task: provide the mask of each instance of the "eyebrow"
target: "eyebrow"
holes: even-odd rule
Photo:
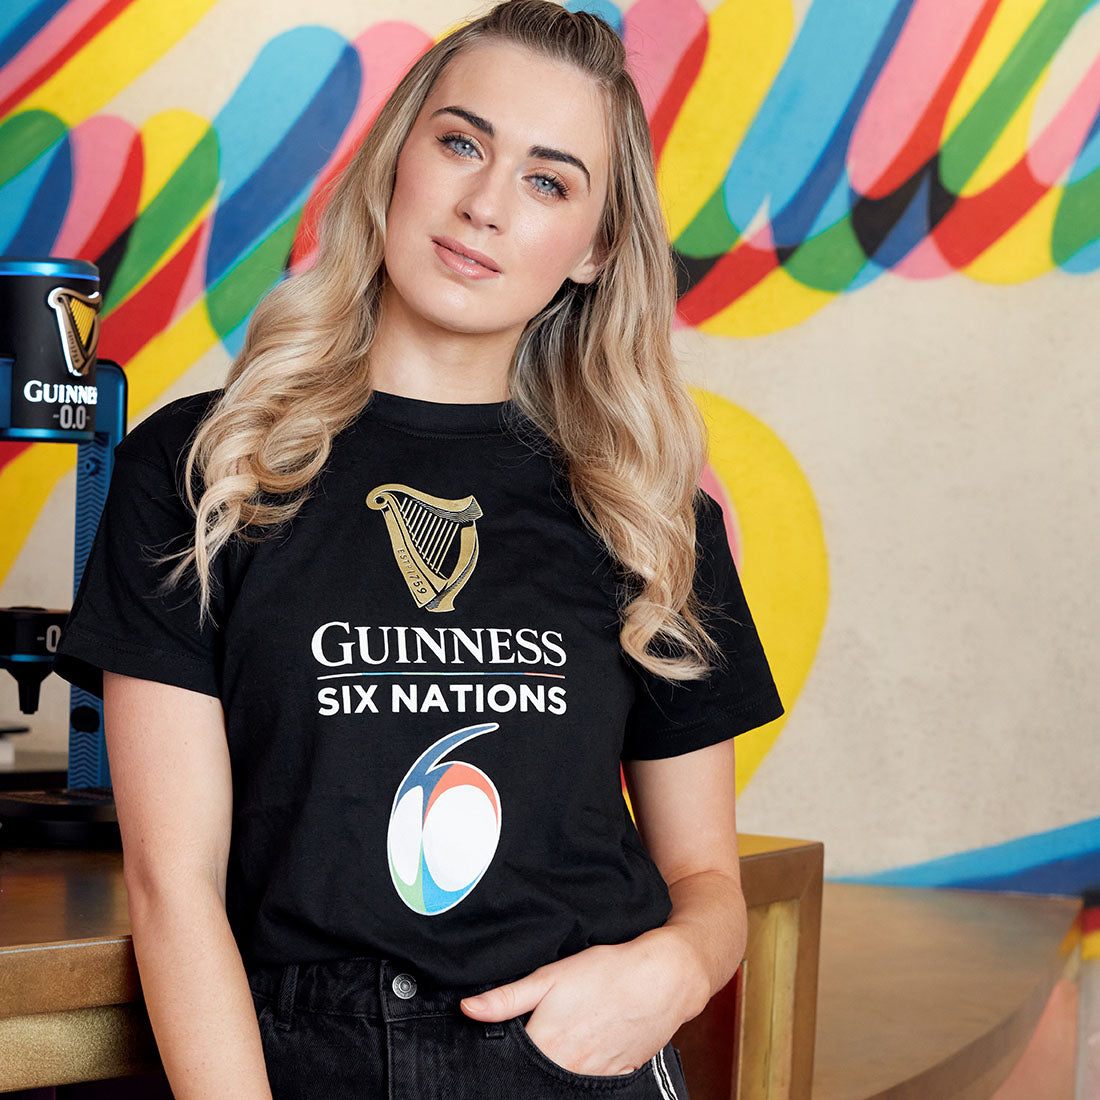
[[[588,169],[580,159],[569,153],[542,145],[533,145],[528,150],[528,156],[570,164],[581,170],[584,174],[589,191],[591,189],[591,178]],[[458,106],[451,105],[440,108],[432,113],[431,118],[447,113],[457,115],[491,138],[495,136],[495,129],[492,123],[477,114]]]

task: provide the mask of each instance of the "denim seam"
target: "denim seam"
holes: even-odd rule
[[[298,974],[298,964],[287,964],[284,969],[280,980],[274,1025],[283,1030],[288,1030],[292,1027]]]

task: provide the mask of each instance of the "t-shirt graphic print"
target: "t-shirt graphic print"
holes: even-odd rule
[[[368,506],[382,513],[392,544],[395,558],[417,606],[430,611],[453,611],[453,601],[469,578],[477,562],[478,544],[476,520],[482,516],[482,510],[472,495],[461,500],[446,500],[397,484],[383,484],[372,490],[367,499]],[[442,568],[456,534],[460,532],[457,559],[449,575]]]
[[[628,812],[621,788],[621,760],[671,757],[728,739],[783,712],[733,564],[720,506],[704,493],[697,494],[697,583],[724,659],[702,680],[676,683],[653,676],[624,655],[619,639],[623,577],[573,501],[567,475],[549,440],[510,402],[465,405],[428,402],[375,391],[357,419],[335,437],[329,457],[294,520],[256,540],[234,540],[214,559],[213,617],[200,622],[193,585],[163,590],[167,568],[157,557],[187,544],[195,520],[179,490],[183,456],[215,393],[174,401],[141,423],[120,445],[106,508],[55,664],[59,673],[95,692],[103,669],[216,696],[222,704],[233,784],[233,819],[226,877],[226,914],[246,964],[271,964],[370,955],[406,963],[434,982],[456,985],[505,982],[594,944],[625,942],[665,922],[672,908],[668,891]]]
[[[418,757],[398,787],[391,812],[387,838],[390,872],[400,898],[416,913],[428,916],[444,912],[462,901],[479,882],[495,853],[501,829],[501,799],[491,779],[478,767],[460,760],[444,759],[456,747],[473,738],[499,729],[499,723],[481,723],[461,728],[440,738]]]

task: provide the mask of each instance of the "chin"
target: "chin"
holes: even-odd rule
[[[483,319],[479,317],[472,317],[469,311],[458,310],[442,312],[436,310],[419,313],[426,324],[451,332],[473,335],[497,332],[508,326],[502,323],[496,323],[491,319]]]
[[[469,303],[442,301],[437,296],[432,302],[411,302],[415,311],[425,323],[452,332],[472,335],[499,332],[516,326],[518,320],[511,316],[502,316],[496,311],[484,308],[477,308]]]

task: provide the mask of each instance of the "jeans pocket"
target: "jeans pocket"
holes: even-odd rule
[[[626,1074],[608,1075],[599,1075],[578,1073],[558,1064],[540,1049],[527,1032],[526,1023],[530,1012],[510,1019],[506,1022],[507,1032],[513,1036],[528,1061],[555,1078],[575,1084],[591,1086],[597,1085],[602,1089],[630,1086],[640,1078],[653,1072],[652,1059]]]

